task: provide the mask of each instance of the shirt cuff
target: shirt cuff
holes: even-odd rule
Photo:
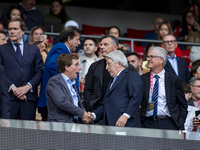
[[[96,114],[92,112],[91,114],[93,115],[95,121],[96,119]]]
[[[129,114],[125,113],[122,114],[127,117],[129,120],[131,116]]]
[[[30,92],[33,92],[31,83],[30,82],[26,83],[31,87]]]
[[[9,87],[8,92],[10,92],[12,87],[16,85],[13,84]]]

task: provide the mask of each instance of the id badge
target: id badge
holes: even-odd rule
[[[148,110],[149,111],[153,110],[154,108],[154,102],[150,102],[152,103],[149,103]]]

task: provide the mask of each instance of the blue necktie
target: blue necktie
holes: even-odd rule
[[[19,62],[21,63],[22,59],[22,55],[21,50],[19,45],[21,44],[19,43],[15,43],[14,45],[17,47],[16,52]]]
[[[154,106],[153,117],[154,119],[157,115],[157,107],[158,97],[159,83],[159,76],[157,75],[153,76],[156,78],[156,81],[154,85],[152,97],[152,102],[154,102]]]
[[[116,80],[118,76],[115,76],[110,86],[110,90],[112,86]]]

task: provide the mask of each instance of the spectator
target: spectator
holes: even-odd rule
[[[5,28],[2,21],[0,19],[0,31],[6,30],[5,29]]]
[[[187,102],[184,96],[184,90],[183,92],[182,82],[180,78],[173,74],[165,71],[164,67],[167,62],[167,54],[166,50],[160,47],[154,47],[149,50],[147,57],[148,62],[148,66],[152,71],[141,76],[143,83],[143,98],[141,106],[141,112],[142,126],[146,128],[166,129],[175,130],[184,130],[184,124],[187,114]]]
[[[136,73],[137,71],[139,75],[141,75],[147,73],[143,71],[142,64],[142,60],[139,55],[135,52],[131,52],[133,53],[129,53],[126,57],[127,57],[127,62],[128,60],[129,64],[133,65],[136,71]]]
[[[147,66],[147,62],[148,62],[146,58],[147,56],[147,54],[150,48],[157,46],[159,46],[159,44],[153,43],[148,43],[148,44],[144,50],[143,56],[143,60],[142,67],[144,71],[145,69],[145,72],[149,72],[150,70]]]
[[[95,53],[97,50],[97,41],[94,39],[90,38],[86,38],[84,41],[83,47],[84,53],[84,55],[79,57],[79,63],[82,69],[80,71],[79,75],[80,85],[82,82],[83,86],[85,82],[85,77],[91,64],[99,60],[99,59],[95,54]]]
[[[12,18],[8,23],[8,32],[10,40],[8,43],[0,46],[0,63],[4,66],[7,77],[7,79],[9,90],[8,89],[10,100],[10,118],[13,119],[31,120],[35,120],[35,115],[38,97],[37,88],[40,83],[42,79],[42,70],[43,66],[41,57],[38,46],[36,46],[25,43],[22,39],[22,36],[25,32],[25,25],[24,21],[18,18]]]
[[[185,122],[184,126],[186,131],[188,131],[188,129],[190,125],[191,121],[192,122],[194,116],[195,118],[195,111],[198,110],[198,109],[193,106],[188,105],[187,112],[188,110],[188,112]],[[183,83],[182,83],[184,91],[185,97],[187,101],[189,100],[192,94],[191,92],[191,88],[190,84],[189,84],[185,82]]]
[[[107,34],[115,37],[118,38],[121,36],[120,29],[116,26],[112,26],[108,29]],[[129,48],[128,44],[124,44],[120,43],[118,45],[118,49],[123,51],[124,52],[129,52],[130,50],[130,46]]]
[[[61,21],[61,29],[63,29],[65,24],[68,20],[71,20],[71,18],[66,12],[64,2],[63,4],[62,0],[52,0],[50,4],[51,5],[50,8],[50,12],[44,16],[44,18],[51,19],[60,19]]]
[[[7,43],[6,36],[6,32],[5,31],[1,31],[0,29],[0,45],[2,45],[6,43]]]
[[[190,6],[189,11],[190,9],[193,13],[195,17],[195,19],[199,24],[200,22],[200,17],[199,19],[200,15],[200,0],[195,0],[196,3],[195,4]]]
[[[160,25],[158,31],[158,35],[157,39],[160,40],[162,40],[165,35],[170,34],[170,35],[174,35],[174,34],[171,27],[170,23],[166,21],[163,21]],[[180,57],[182,57],[182,54],[180,49],[178,45],[177,46],[175,49],[175,54]],[[179,41],[177,37],[176,36],[176,40]],[[183,49],[184,49],[183,45],[182,48]]]
[[[179,40],[184,41],[186,40],[188,35],[190,32],[199,31],[200,29],[199,25],[195,20],[195,18],[193,12],[189,10],[188,10],[183,14],[182,19],[182,25],[181,27],[177,27],[174,32],[177,37],[178,35]]]
[[[22,11],[22,10],[19,5],[14,5],[11,7],[10,8],[7,13],[4,19],[3,20],[4,26],[7,27],[7,24],[9,20],[15,18],[19,18],[23,20],[24,21],[25,16],[24,15]],[[29,36],[26,34],[23,35],[23,40],[27,43],[29,39]]]
[[[196,60],[198,61],[193,62],[191,68],[191,76],[194,77],[192,76],[199,77],[200,77],[200,60]]]
[[[78,72],[82,69],[81,68],[78,61],[78,56],[73,54],[62,54],[58,57],[57,62],[57,68],[58,74],[50,78],[46,87],[47,102],[48,114],[48,121],[60,122],[73,123],[81,123],[81,118],[87,123],[89,123],[89,115],[88,113],[84,111],[83,106],[79,97],[76,89],[74,85],[75,84],[75,80],[77,77]]]
[[[61,31],[60,35],[59,36],[61,42],[55,44],[49,52],[47,56],[47,58],[45,62],[43,74],[43,79],[42,81],[40,93],[38,101],[38,112],[41,113],[42,119],[45,120],[47,119],[47,110],[46,105],[47,107],[47,101],[45,91],[48,80],[53,76],[57,74],[57,66],[56,62],[59,55],[62,54],[69,54],[75,51],[76,47],[80,44],[80,35],[81,31],[77,28],[72,26],[70,27],[68,27]]]
[[[154,33],[146,33],[143,37],[143,39],[147,39],[156,40],[157,39],[157,35],[160,24],[164,21],[163,19],[159,17],[160,18],[156,18],[154,21],[153,25]],[[141,46],[147,46],[148,43],[141,43]]]
[[[86,111],[93,111],[97,109],[98,107],[102,105],[103,99],[109,83],[112,78],[110,77],[108,72],[106,69],[106,60],[104,59],[102,59],[96,62],[91,65],[85,78],[84,98],[84,104]],[[102,54],[104,56],[113,51],[117,49],[118,44],[118,40],[114,36],[106,35],[102,37],[101,37],[99,46]],[[129,70],[133,69],[133,67],[131,64],[129,67]]]
[[[192,77],[190,80],[191,91],[192,95],[190,99],[188,100],[188,104],[191,106],[193,106],[199,109],[200,111],[200,77]]]
[[[98,108],[93,114],[93,118],[98,119],[96,120],[101,120],[101,118],[104,118],[104,121],[105,125],[116,126],[125,127],[123,126],[130,127],[141,127],[139,112],[139,108],[141,103],[142,97],[142,81],[139,75],[135,71],[131,71],[127,70],[128,66],[127,60],[125,56],[122,52],[118,50],[114,50],[106,55],[106,68],[113,79],[113,81],[109,83],[107,91],[106,91],[103,105]]]
[[[190,78],[190,74],[188,69],[187,64],[185,59],[177,56],[176,55],[174,52],[176,47],[177,47],[177,44],[176,37],[173,35],[168,34],[164,36],[163,39],[162,45],[164,49],[168,52],[168,58],[166,66],[164,68],[166,72],[170,72],[173,73],[178,76],[182,79],[182,82],[186,82],[189,83]]]

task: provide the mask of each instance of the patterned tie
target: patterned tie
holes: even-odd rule
[[[110,86],[110,90],[112,86],[116,80],[118,76],[115,76]]]
[[[154,102],[154,106],[153,117],[154,119],[157,115],[157,108],[158,96],[159,82],[159,76],[157,75],[153,76],[156,78],[156,81],[154,85],[152,97],[152,101]]]
[[[19,45],[21,44],[19,43],[18,43],[13,44],[17,47],[16,52],[18,59],[20,62],[21,64],[22,59],[22,55],[21,50]]]

